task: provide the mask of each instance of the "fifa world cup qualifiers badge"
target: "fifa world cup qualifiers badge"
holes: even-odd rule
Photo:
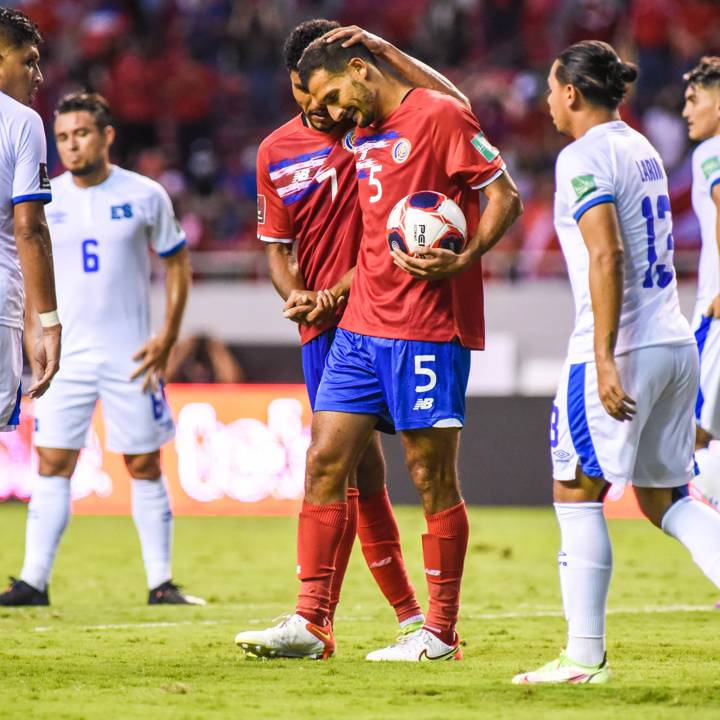
[[[40,189],[45,190],[50,190],[51,188],[50,180],[48,175],[46,163],[39,163],[39,185]]]
[[[265,208],[266,202],[264,194],[258,194],[257,199],[257,224],[263,224],[265,220]]]

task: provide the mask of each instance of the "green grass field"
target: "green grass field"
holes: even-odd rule
[[[536,688],[511,686],[510,676],[553,658],[564,642],[555,559],[559,536],[551,510],[473,509],[472,533],[464,585],[460,632],[466,643],[464,662],[397,666],[364,663],[364,653],[389,642],[395,634],[394,616],[375,587],[356,547],[336,622],[339,654],[329,662],[245,660],[232,641],[237,630],[263,625],[292,608],[296,589],[294,573],[295,520],[283,518],[180,518],[176,520],[175,575],[193,593],[203,595],[212,603],[206,607],[148,607],[137,538],[130,518],[74,517],[61,547],[51,587],[51,608],[0,610],[0,714],[4,718],[260,718],[368,718],[453,720],[463,718],[719,718],[720,714],[720,611],[713,610],[716,592],[679,545],[641,521],[612,522],[616,569],[610,594],[609,655],[616,679],[609,686]],[[18,572],[22,558],[25,507],[0,506],[0,572]],[[421,512],[416,508],[398,508],[408,568],[424,602],[426,595],[420,559]]]

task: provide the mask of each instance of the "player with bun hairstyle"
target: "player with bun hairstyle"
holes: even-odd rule
[[[567,264],[576,304],[576,322],[551,415],[550,448],[553,466],[555,508],[561,531],[561,550],[558,556],[563,603],[568,626],[568,644],[559,657],[535,671],[515,676],[513,683],[605,683],[611,678],[605,650],[606,603],[612,568],[612,553],[602,502],[610,485],[632,482],[640,508],[652,523],[682,543],[711,581],[720,586],[720,515],[688,495],[688,483],[694,475],[694,411],[698,378],[698,352],[692,332],[679,307],[673,260],[672,222],[667,179],[660,156],[646,138],[621,121],[618,108],[637,72],[633,65],[623,62],[608,43],[584,40],[563,51],[550,69],[548,103],[555,128],[574,139],[558,156],[556,170],[555,225]]]
[[[692,204],[700,225],[702,242],[698,278],[698,294],[691,324],[700,349],[700,383],[696,408],[696,459],[700,472],[693,483],[710,503],[720,508],[720,458],[710,453],[709,446],[711,440],[720,438],[720,255],[718,250],[720,237],[720,56],[705,56],[694,68],[683,76],[686,84],[683,116],[687,121],[689,139],[699,142],[692,155]]]

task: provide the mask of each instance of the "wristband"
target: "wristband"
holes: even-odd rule
[[[53,310],[48,312],[43,313],[39,313],[40,322],[43,328],[51,327],[60,324],[60,320],[59,315],[57,310]]]

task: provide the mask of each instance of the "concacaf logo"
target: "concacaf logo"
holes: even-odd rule
[[[404,138],[402,138],[393,145],[391,153],[394,161],[399,164],[404,163],[409,157],[412,147],[410,141]]]
[[[355,133],[354,129],[347,131],[342,140],[342,145],[344,149],[350,152],[354,153],[355,149],[354,142],[355,137]]]

